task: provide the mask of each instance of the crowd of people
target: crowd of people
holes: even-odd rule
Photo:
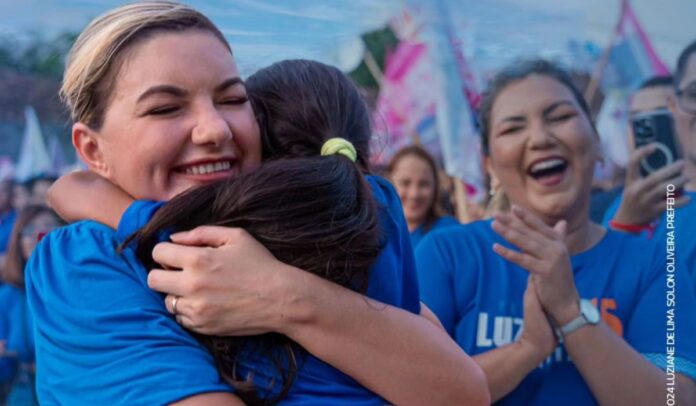
[[[7,245],[0,275],[0,400],[13,404],[357,404],[645,405],[664,404],[673,395],[680,404],[696,404],[696,239],[690,226],[696,217],[696,41],[680,55],[674,77],[653,78],[637,89],[631,100],[631,115],[659,110],[670,111],[683,159],[647,175],[640,172],[641,161],[654,151],[654,145],[634,147],[623,186],[601,200],[592,194],[594,167],[603,160],[599,137],[586,101],[567,72],[552,62],[532,58],[501,69],[489,82],[478,111],[485,165],[491,184],[487,208],[472,222],[459,224],[437,161],[417,144],[397,151],[382,176],[370,171],[370,114],[358,88],[339,69],[311,60],[286,60],[261,69],[242,82],[231,48],[221,31],[202,13],[180,3],[149,1],[118,7],[93,20],[77,39],[68,56],[61,94],[71,113],[73,145],[89,171],[66,174],[49,188],[54,179],[36,180],[30,190],[6,180],[0,186],[0,247]],[[669,308],[678,314],[676,328],[669,331]],[[670,331],[678,352],[669,353],[665,340]],[[671,186],[680,192],[671,203],[664,195]],[[676,259],[664,253],[669,245],[676,246]]]

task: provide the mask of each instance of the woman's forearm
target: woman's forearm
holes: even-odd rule
[[[655,366],[634,350],[621,338],[601,322],[595,326],[588,326],[581,328],[565,337],[565,347],[577,368],[588,385],[599,404],[610,406],[615,405],[656,405],[665,403],[665,373]]]
[[[512,343],[475,356],[474,359],[483,370],[486,376],[492,402],[496,402],[514,390],[527,375],[542,362],[532,349],[526,346],[523,342],[516,341]]]
[[[298,270],[295,281],[299,289],[284,291],[286,302],[283,326],[278,329],[299,343],[311,353],[342,371],[394,404],[433,405],[449,405],[456,404],[481,405],[490,403],[485,376],[475,362],[463,352],[457,344],[427,319],[397,308],[383,304],[310,274]]]

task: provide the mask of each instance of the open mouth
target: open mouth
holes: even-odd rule
[[[567,160],[558,157],[554,157],[535,161],[529,168],[527,172],[529,176],[546,185],[553,185],[559,183],[563,178],[563,176],[568,166]]]

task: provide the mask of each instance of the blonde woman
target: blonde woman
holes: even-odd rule
[[[478,399],[469,395],[472,389],[484,382],[481,376],[460,373],[470,364],[465,354],[425,318],[382,304],[279,261],[248,234],[239,229],[202,227],[174,239],[178,244],[158,245],[152,258],[181,272],[150,272],[137,260],[133,248],[116,251],[129,225],[121,224],[118,232],[94,222],[79,222],[49,235],[39,247],[27,270],[27,287],[31,310],[35,316],[39,398],[43,403],[202,404],[240,404],[218,374],[211,355],[174,320],[199,333],[221,336],[281,332],[304,347],[307,351],[355,378],[359,383],[393,403],[436,403],[487,402],[487,391]],[[77,151],[90,168],[137,199],[167,200],[190,188],[218,181],[254,168],[261,162],[262,150],[258,126],[229,47],[220,31],[203,15],[183,5],[166,2],[149,2],[120,7],[93,21],[77,40],[69,58],[62,91],[74,118],[73,141]],[[168,294],[164,298],[149,287]]]

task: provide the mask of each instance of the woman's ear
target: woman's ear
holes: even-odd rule
[[[496,174],[494,169],[489,155],[484,156],[484,166],[486,170],[489,175],[490,180],[489,189],[489,194],[492,195],[500,189],[500,182]]]
[[[108,165],[106,163],[102,150],[102,141],[99,137],[99,134],[84,123],[78,122],[73,125],[72,132],[72,142],[78,154],[82,160],[91,170],[105,178],[109,178],[110,172]]]

